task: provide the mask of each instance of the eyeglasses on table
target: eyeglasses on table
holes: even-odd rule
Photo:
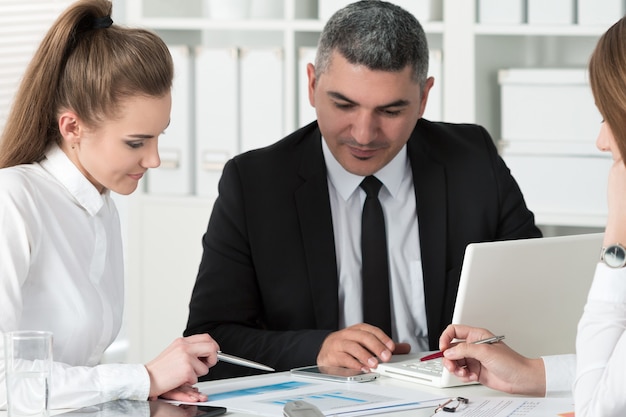
[[[452,413],[457,411],[469,403],[469,399],[464,397],[454,397],[456,398],[451,398],[446,401],[438,406],[434,411],[433,416],[441,411],[446,412]]]

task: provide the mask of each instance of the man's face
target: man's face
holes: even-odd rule
[[[309,64],[307,71],[309,82],[309,98],[312,106],[316,108],[317,117],[320,130],[329,148],[336,159],[347,171],[360,176],[370,175],[378,171],[395,157],[408,140],[415,125],[424,112],[428,94],[434,80],[430,77],[420,95],[420,85],[411,79],[412,69],[408,66],[399,72],[373,71],[364,66],[351,64],[340,54],[335,51],[327,71],[316,80],[313,65]]]

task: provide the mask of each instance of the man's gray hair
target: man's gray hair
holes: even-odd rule
[[[317,79],[328,70],[333,52],[338,51],[350,64],[363,65],[370,69],[394,72],[403,70],[408,64],[413,68],[412,79],[423,86],[427,78],[429,52],[426,36],[420,23],[412,14],[398,6],[382,0],[362,0],[348,5],[333,14],[326,24],[319,39],[315,64],[315,75]]]

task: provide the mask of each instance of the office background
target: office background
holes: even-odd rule
[[[307,101],[305,65],[313,59],[318,36],[329,15],[349,0],[113,0],[115,22],[154,29],[169,43],[176,67],[171,126],[160,140],[162,167],[149,172],[142,189],[131,196],[116,198],[123,223],[127,271],[126,321],[122,334],[107,356],[107,360],[143,362],[151,359],[180,334],[186,325],[187,305],[201,255],[201,237],[206,228],[223,163],[235,154],[268,144],[316,118]],[[425,117],[435,120],[483,124],[493,136],[546,236],[602,231],[606,214],[605,187],[610,158],[595,150],[595,139],[601,119],[595,108],[584,70],[597,38],[625,12],[624,0],[391,0],[415,14],[426,29],[431,51],[431,73],[436,79]],[[16,85],[36,45],[54,19],[72,0],[0,0],[0,128],[4,122]]]

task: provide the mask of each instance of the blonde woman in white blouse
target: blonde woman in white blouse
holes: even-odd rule
[[[27,70],[16,96],[0,142],[0,332],[31,329],[52,331],[54,335],[54,360],[50,391],[50,408],[73,408],[115,399],[147,399],[159,396],[184,401],[207,400],[193,385],[217,361],[218,344],[207,334],[177,339],[157,358],[145,365],[117,364],[98,364],[103,353],[115,338],[121,326],[124,300],[124,282],[121,234],[118,213],[109,193],[131,194],[146,171],[160,164],[157,148],[158,137],[169,125],[173,66],[167,47],[159,37],[148,31],[116,26],[110,19],[112,3],[107,0],[82,0],[71,5],[58,19],[46,35]],[[6,406],[4,356],[0,354],[0,409]]]

